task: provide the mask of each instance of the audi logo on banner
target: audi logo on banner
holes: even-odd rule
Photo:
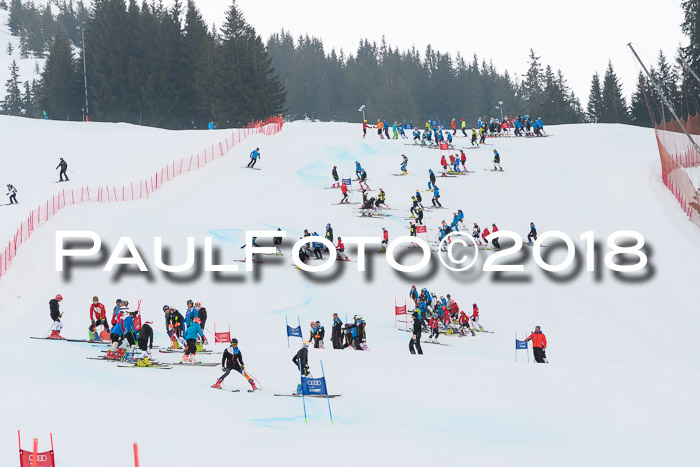
[[[37,457],[37,462],[47,462],[48,460],[48,456],[45,454],[38,454]],[[31,454],[28,456],[30,461],[31,461],[35,460],[32,458],[34,458],[33,454]]]
[[[322,384],[320,380],[310,380],[312,381],[308,381],[308,385],[311,386],[321,386]]]

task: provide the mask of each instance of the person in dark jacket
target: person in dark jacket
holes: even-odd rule
[[[51,329],[51,333],[49,338],[62,339],[64,338],[60,334],[64,324],[60,321],[63,313],[61,313],[59,307],[60,307],[59,302],[63,299],[61,295],[57,294],[54,299],[49,300],[50,312],[50,316],[54,323]]]
[[[310,323],[311,327],[309,342],[314,341],[314,348],[325,348],[324,346],[323,339],[325,335],[325,328],[321,325],[320,321],[312,322]]]
[[[303,376],[309,376],[308,353],[308,343],[304,342],[299,350],[292,359],[293,362],[298,369],[300,368]]]
[[[195,309],[196,307],[198,314],[199,319],[200,317],[202,331],[204,332],[205,330],[205,326],[207,318],[207,311],[205,307],[202,307],[200,302],[195,302]],[[205,336],[203,336],[202,341],[203,345],[207,345],[208,341]]]
[[[69,181],[69,179],[67,175],[67,162],[62,158],[60,158],[60,160],[59,165],[55,168],[58,169],[60,168],[60,180],[58,181],[64,181],[63,177],[65,176],[65,181]]]
[[[184,346],[184,342],[183,338],[184,332],[184,318],[177,309],[170,308],[170,335],[172,340],[180,345]]]
[[[342,327],[343,323],[339,318],[337,313],[333,313],[333,317],[332,338],[331,336],[332,344],[334,349],[342,349]]]
[[[421,331],[422,331],[420,315],[416,312],[413,312],[413,334],[411,339],[409,343],[409,350],[411,354],[416,354],[416,349],[418,354],[423,354],[422,349],[420,343]]]
[[[245,366],[242,357],[242,353],[238,347],[238,340],[234,337],[231,341],[231,346],[224,351],[222,357],[222,370],[224,373],[216,382],[212,387],[215,388],[221,389],[221,384],[233,369],[234,370],[242,374],[247,380],[251,386],[251,392],[257,389],[254,381],[245,371]]]
[[[536,242],[537,238],[537,231],[535,226],[533,222],[531,222],[530,225],[530,231],[527,236],[528,240],[528,244],[531,245],[533,244],[533,238]]]
[[[137,359],[137,366],[152,366],[152,363],[149,358],[151,356],[149,350],[153,348],[153,333],[152,322],[148,321],[141,326],[141,328],[138,333],[138,346],[141,352],[142,358]]]

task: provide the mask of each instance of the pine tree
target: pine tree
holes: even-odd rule
[[[185,19],[183,45],[183,61],[190,65],[183,71],[185,74],[184,78],[187,84],[187,91],[184,97],[191,126],[195,128],[206,128],[207,121],[216,120],[216,115],[213,114],[213,89],[215,73],[214,62],[216,51],[215,43],[200,12],[197,8],[193,0],[188,0]]]
[[[5,0],[0,0],[0,9],[7,11],[8,10],[8,6]]]
[[[536,56],[534,50],[530,49],[529,62],[529,68],[527,72],[523,77],[524,79],[521,87],[523,100],[525,101],[525,105],[528,112],[533,115],[542,114],[544,109],[544,88],[542,67],[540,61],[540,57]]]
[[[254,119],[261,119],[282,111],[286,94],[271,64],[271,59],[267,54],[261,39],[247,22],[234,0],[226,15],[224,25],[221,29],[221,43],[217,59],[217,68],[219,72],[215,82],[215,112],[218,113],[221,126],[232,126],[245,124]]]
[[[681,4],[684,14],[684,20],[681,26],[683,33],[687,36],[689,43],[687,47],[682,48],[682,57],[689,67],[694,71],[696,75],[700,76],[700,0],[684,0]],[[691,74],[687,72],[683,74],[684,79],[683,88],[686,94],[688,112],[692,115],[696,115],[700,109],[700,85]]]
[[[609,61],[603,81],[600,121],[602,123],[628,123],[628,111],[626,102],[623,96],[622,86],[615,72],[611,61]]]
[[[29,48],[27,36],[25,31],[23,29],[20,34],[20,57],[23,58],[28,58],[29,56]]]
[[[26,117],[33,118],[37,117],[35,98],[33,92],[32,87],[29,82],[30,81],[25,81],[23,86],[24,92],[22,96],[23,108],[23,115]]]
[[[602,92],[598,73],[596,72],[593,76],[591,83],[591,88],[590,90],[586,113],[587,122],[596,123],[600,121],[602,110]]]
[[[6,95],[0,106],[2,113],[6,115],[21,116],[23,111],[22,95],[19,86],[19,69],[14,59],[9,67],[10,73],[10,77],[6,83]]]
[[[41,104],[45,111],[59,119],[79,120],[81,116],[80,82],[77,63],[73,56],[71,45],[63,26],[59,26],[49,52],[42,75],[43,95],[44,99]]]
[[[14,49],[11,42],[8,42],[7,48],[6,49],[9,56],[12,56]]]
[[[11,34],[14,36],[19,36],[23,26],[22,21],[23,8],[21,0],[12,0],[10,5],[9,12],[8,26],[10,27]]]
[[[636,89],[631,98],[630,113],[630,120],[633,125],[648,127],[652,126],[649,108],[647,105],[647,94],[649,93],[650,87],[648,81],[641,71],[638,76]]]

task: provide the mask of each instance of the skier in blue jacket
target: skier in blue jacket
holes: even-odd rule
[[[201,322],[199,318],[195,317],[192,322],[192,323],[187,329],[185,333],[185,338],[187,345],[183,358],[183,362],[194,363],[199,363],[196,357],[196,341],[198,337],[204,338],[203,332],[200,326]]]
[[[137,333],[134,324],[134,318],[135,310],[128,311],[128,316],[124,319],[123,324],[123,328],[124,336],[127,340],[130,346],[134,346],[137,338]]]
[[[433,195],[432,202],[434,207],[442,207],[441,203],[439,201],[440,194],[439,193],[439,189],[437,186],[433,185],[434,189],[433,190]]]
[[[194,304],[192,300],[188,300],[187,303],[187,308],[185,318],[185,328],[187,329],[192,323],[193,319],[198,317],[198,311]]]
[[[216,128],[213,121],[210,121],[208,124],[208,129],[210,130],[214,130]]]
[[[247,166],[249,168],[253,168],[258,159],[261,158],[260,151],[259,153],[259,148],[256,148],[255,150],[250,153],[251,160],[250,161]]]
[[[362,170],[363,170],[359,161],[355,161],[356,169],[355,171],[357,179],[359,180],[361,177]]]

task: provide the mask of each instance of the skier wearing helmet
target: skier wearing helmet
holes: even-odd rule
[[[49,338],[56,339],[64,339],[60,334],[64,324],[60,320],[62,314],[59,309],[60,305],[58,304],[64,299],[59,293],[54,298],[49,301],[50,311],[50,316],[54,323],[51,329],[51,333]]]
[[[295,365],[301,372],[303,376],[309,376],[308,351],[308,343],[303,341],[302,346],[292,359],[292,360]]]
[[[230,340],[231,345],[223,353],[221,362],[224,373],[216,382],[212,387],[218,389],[222,389],[221,385],[226,377],[234,370],[242,374],[247,380],[251,386],[250,392],[258,389],[255,384],[254,380],[245,372],[245,365],[242,357],[242,353],[238,347],[238,341],[235,337]]]
[[[338,182],[339,182],[339,176],[337,170],[337,166],[334,166],[332,170],[332,176],[334,181],[333,188],[335,188],[336,187]]]
[[[476,303],[473,304],[473,309],[471,319],[474,324],[474,327],[478,326],[479,327],[479,331],[483,331],[483,327],[479,324],[479,309]]]
[[[201,327],[201,322],[199,318],[195,316],[185,332],[185,338],[187,345],[182,361],[182,363],[199,363],[196,357],[196,341],[198,336],[203,338],[204,336]]]
[[[99,341],[101,336],[97,333],[95,331],[96,326],[102,325],[105,331],[110,332],[110,329],[106,319],[106,311],[104,305],[100,303],[98,296],[94,296],[90,308],[90,314],[91,324],[89,328],[90,336],[92,340]]]
[[[385,203],[386,197],[386,195],[383,189],[384,188],[380,188],[375,205],[378,208],[383,207],[381,206],[386,207]]]

